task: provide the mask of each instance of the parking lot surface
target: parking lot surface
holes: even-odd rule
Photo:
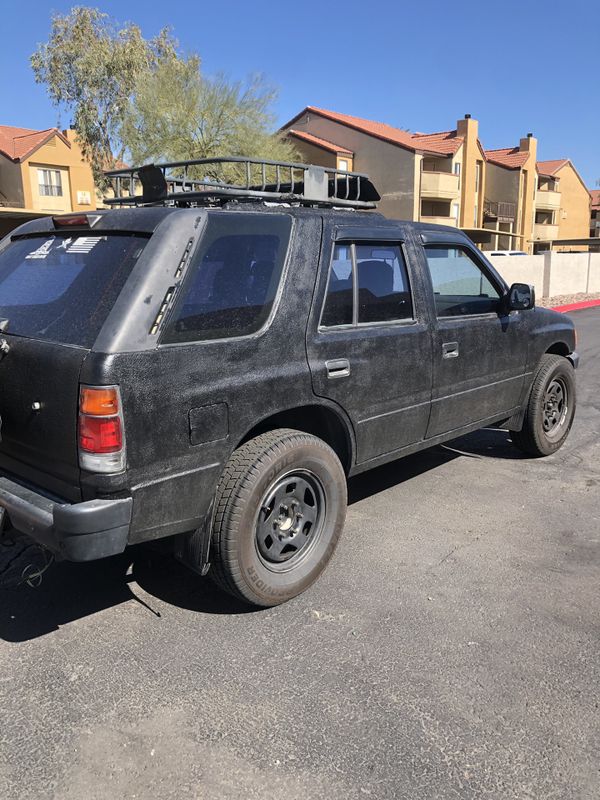
[[[579,331],[578,412],[568,444],[550,459],[529,460],[512,447],[505,431],[485,430],[352,479],[346,531],[332,563],[315,587],[283,607],[250,612],[177,564],[140,549],[100,563],[54,565],[36,590],[26,586],[0,591],[0,798],[13,799],[197,798],[283,800],[389,798],[583,799],[600,797],[600,501],[600,308],[572,314]]]

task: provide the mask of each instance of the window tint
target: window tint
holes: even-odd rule
[[[498,312],[500,294],[467,252],[460,247],[426,246],[425,250],[431,275],[435,299],[437,316],[455,316]]]
[[[358,283],[358,323],[364,323],[412,318],[412,306],[403,256],[399,245],[357,244],[355,248]]]
[[[335,245],[329,277],[326,299],[321,324],[325,326],[350,325],[353,321],[353,284],[351,244]]]
[[[145,237],[126,235],[86,235],[48,234],[44,236],[17,239],[0,252],[0,317],[8,319],[8,331],[15,335],[91,347],[116,299],[147,241]]]
[[[209,214],[208,224],[194,262],[190,266],[190,274],[163,340],[167,343],[201,340],[247,335],[260,329],[269,317],[280,280],[291,229],[291,218],[283,215],[236,214],[227,212]]]
[[[405,263],[399,245],[386,243],[348,243],[335,245],[321,324],[326,327],[353,324],[354,319],[359,324],[363,323],[384,322],[412,318],[412,305]],[[354,273],[357,280],[358,305],[354,315]],[[355,274],[353,270],[353,260],[356,266]]]

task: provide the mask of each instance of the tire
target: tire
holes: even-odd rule
[[[347,502],[346,476],[336,453],[322,440],[312,435],[289,429],[278,429],[258,436],[244,444],[233,453],[222,474],[216,492],[211,544],[211,577],[222,589],[251,605],[265,607],[278,605],[300,594],[316,580],[331,559],[344,525]]]
[[[575,369],[565,357],[552,354],[544,354],[533,380],[521,431],[511,431],[511,438],[514,444],[525,453],[536,457],[547,456],[557,451],[563,444],[572,426],[576,405]]]

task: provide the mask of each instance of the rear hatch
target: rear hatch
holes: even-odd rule
[[[0,248],[0,414],[1,420],[0,469],[60,497],[73,501],[81,499],[77,436],[79,380],[82,365],[147,240],[146,236],[128,234],[56,231],[33,235],[15,236],[9,244]]]

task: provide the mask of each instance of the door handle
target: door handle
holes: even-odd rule
[[[448,359],[455,358],[459,356],[459,346],[458,342],[448,342],[442,344],[442,355],[444,359]]]
[[[325,366],[327,371],[327,375],[329,379],[346,377],[350,376],[350,362],[346,359],[333,359],[325,362]]]

